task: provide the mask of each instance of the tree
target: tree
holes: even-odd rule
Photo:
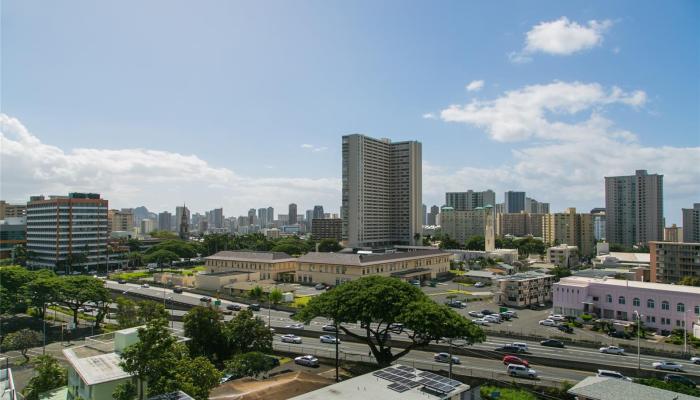
[[[168,314],[163,303],[150,300],[145,300],[138,303],[138,315],[139,323],[142,324],[148,323],[150,321],[156,319],[161,319],[168,320]]]
[[[208,359],[204,357],[199,357],[191,358],[187,357],[182,359],[178,364],[176,368],[176,381],[179,387],[178,388],[198,400],[208,400],[211,389],[219,385],[222,375]]]
[[[263,290],[260,286],[256,286],[249,290],[248,297],[255,300],[259,300],[262,296],[263,294]]]
[[[139,319],[137,306],[136,302],[133,301],[124,297],[118,297],[116,300],[117,307],[116,308],[116,319],[120,329],[123,329],[139,325]]]
[[[477,250],[484,251],[485,247],[485,240],[484,236],[476,235],[477,236],[472,236],[467,240],[465,244],[465,248],[468,250]]]
[[[3,351],[13,350],[20,351],[21,355],[25,358],[25,361],[29,361],[29,357],[27,355],[28,350],[42,344],[42,336],[39,332],[27,328],[7,334],[2,343]]]
[[[135,400],[138,394],[138,389],[136,385],[132,382],[125,382],[118,385],[112,395],[113,400]]]
[[[235,317],[224,324],[224,335],[227,347],[232,354],[246,353],[251,351],[272,352],[272,333],[262,320],[254,315],[250,310],[241,310]]]
[[[679,283],[682,285],[700,287],[700,277],[699,277],[686,276],[681,279]]]
[[[554,275],[555,282],[556,281],[558,281],[563,277],[571,276],[572,274],[570,270],[570,269],[564,267],[558,266],[556,266],[550,270],[550,273]]]
[[[461,247],[459,243],[455,240],[451,239],[449,236],[445,235],[440,242],[439,247],[441,249],[460,249]]]
[[[242,377],[247,376],[254,377],[267,372],[274,368],[275,364],[273,358],[260,352],[249,352],[234,356],[233,358],[225,363],[227,373],[231,374],[236,377]]]
[[[23,267],[17,266],[5,266],[0,268],[0,290],[0,313],[6,313],[16,309],[18,305],[23,303],[23,287],[34,279],[34,274]]]
[[[34,363],[34,375],[29,381],[27,385],[22,392],[26,400],[38,400],[40,394],[58,388],[67,384],[67,373],[66,369],[62,367],[54,357],[50,355],[40,355],[35,358]]]
[[[132,267],[138,267],[142,265],[143,265],[143,256],[141,253],[137,252],[130,252],[128,256],[128,265]]]
[[[307,323],[317,317],[325,317],[340,323],[355,323],[359,320],[365,335],[358,334],[339,324],[342,332],[368,345],[372,353],[380,366],[387,366],[413,349],[427,346],[431,342],[446,338],[461,340],[468,344],[483,341],[486,336],[479,327],[446,306],[435,303],[418,288],[406,282],[395,278],[376,276],[372,276],[345,283],[310,300],[306,306],[294,318]],[[391,343],[387,335],[393,323],[402,323],[409,331],[410,343],[401,347],[405,348],[396,354],[392,354]]]
[[[180,257],[175,253],[169,250],[158,250],[148,254],[144,258],[145,263],[158,263],[159,265],[171,263],[174,261],[179,261]]]
[[[283,294],[279,289],[275,288],[269,293],[268,297],[271,303],[275,305],[279,304],[283,299]]]
[[[178,239],[178,235],[174,232],[163,230],[154,230],[156,231],[152,231],[149,235],[154,238],[169,239]]]
[[[221,362],[228,357],[229,353],[227,348],[224,344],[225,339],[223,335],[223,325],[219,318],[220,315],[218,311],[210,307],[204,307],[198,306],[191,309],[184,317],[184,332],[185,336],[190,338],[187,344],[191,355],[198,356],[204,356],[213,362]]]
[[[62,279],[55,276],[41,276],[25,284],[23,288],[24,290],[25,296],[29,304],[37,309],[41,315],[42,321],[45,317],[46,311],[49,303],[57,302],[60,298],[61,294]]]
[[[331,239],[324,239],[319,242],[319,252],[337,252],[341,250],[343,248],[337,240]]]
[[[110,296],[108,289],[105,288],[103,280],[88,276],[71,276],[63,278],[61,288],[61,292],[60,303],[73,311],[73,320],[74,324],[78,325],[78,309],[82,307],[87,303],[91,302],[96,303],[102,303],[109,302]]]

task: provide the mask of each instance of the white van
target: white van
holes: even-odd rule
[[[527,352],[529,351],[528,346],[526,343],[518,342],[514,342],[516,343],[512,343],[512,346],[520,347],[523,352]]]
[[[507,372],[510,376],[517,377],[523,377],[533,379],[537,378],[537,372],[533,369],[531,369],[522,365],[512,364],[507,365]]]

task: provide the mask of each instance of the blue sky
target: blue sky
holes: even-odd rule
[[[443,204],[445,190],[495,189],[501,202],[503,190],[525,190],[535,199],[551,202],[553,212],[572,206],[586,210],[603,204],[603,175],[633,174],[636,168],[665,174],[666,221],[680,223],[680,209],[700,200],[700,3],[692,1],[546,2],[378,2],[284,1],[274,2],[188,1],[50,2],[5,0],[2,4],[2,198],[19,201],[32,194],[88,190],[102,192],[114,208],[145,205],[155,211],[171,209],[185,201],[197,212],[223,205],[225,215],[240,215],[251,207],[274,206],[278,211],[295,201],[303,211],[318,203],[337,212],[340,200],[340,135],[356,132],[398,140],[415,139],[423,143],[425,204]],[[465,89],[473,81],[484,81],[479,90]]]

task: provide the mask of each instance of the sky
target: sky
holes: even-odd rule
[[[355,133],[395,140],[417,140],[423,143],[423,203],[443,205],[445,191],[494,190],[500,203],[506,190],[522,190],[539,201],[550,202],[553,213],[572,206],[586,212],[604,204],[604,176],[631,175],[638,169],[663,174],[666,224],[681,223],[680,209],[700,200],[700,3],[696,1],[541,1],[537,2],[387,1],[74,1],[3,0],[1,7],[0,135],[1,174],[0,199],[23,203],[31,195],[85,191],[102,193],[112,208],[145,206],[156,213],[186,203],[195,213],[223,206],[226,216],[244,215],[248,209],[272,206],[282,214],[293,201],[301,212],[321,203],[329,213],[339,210],[341,182],[341,135]]]

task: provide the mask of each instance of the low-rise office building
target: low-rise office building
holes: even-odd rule
[[[549,263],[559,266],[569,268],[580,264],[578,247],[565,244],[560,245],[547,248],[547,259]]]
[[[669,283],[678,283],[683,277],[700,277],[700,243],[657,242],[653,241],[649,242],[650,254],[650,276],[652,282]]]
[[[247,251],[222,251],[205,258],[205,265],[209,273],[237,271],[260,272],[260,279],[271,279],[277,281],[293,281],[295,272],[298,264],[297,259],[285,253],[281,252]]]
[[[14,250],[16,246],[26,244],[26,217],[8,217],[0,221],[0,259],[11,258]]]
[[[661,332],[668,332],[677,328],[683,328],[692,333],[693,324],[700,315],[700,287],[614,279],[601,279],[573,276],[563,278],[553,285],[553,313],[571,316],[579,316],[583,314],[594,314],[604,319],[622,321],[633,321],[635,310],[641,315],[645,327],[653,328]]]
[[[532,305],[536,305],[549,303],[552,299],[552,286],[554,279],[554,275],[530,271],[511,275],[505,276],[497,280],[497,287],[499,291],[496,297],[497,302],[504,305],[514,307],[526,307]]]

